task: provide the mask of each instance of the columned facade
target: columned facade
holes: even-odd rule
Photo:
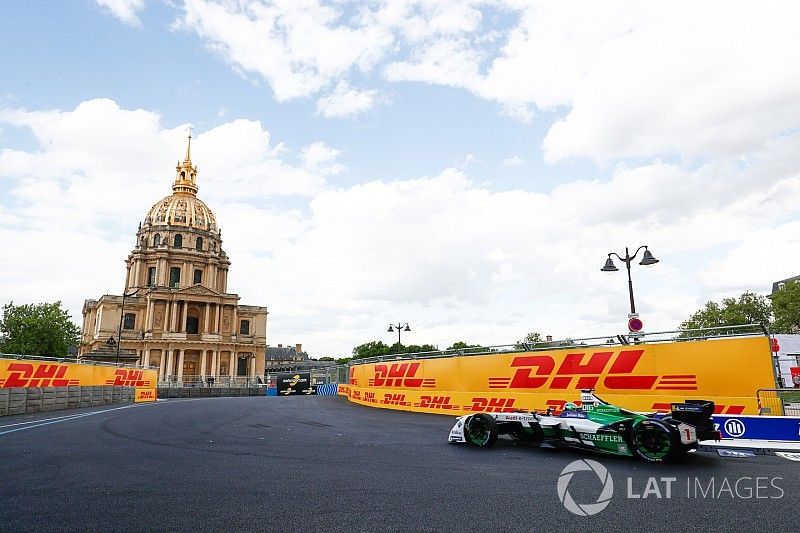
[[[227,274],[231,263],[222,248],[221,232],[211,211],[197,196],[196,171],[190,160],[190,137],[185,160],[177,165],[172,194],[154,205],[139,226],[135,246],[126,261],[125,296],[105,295],[97,300],[86,300],[83,310],[83,327],[80,357],[109,359],[108,355],[94,357],[92,352],[108,345],[110,339],[117,340],[121,322],[121,346],[128,354],[135,350],[138,364],[159,368],[159,380],[196,384],[225,384],[240,378],[263,377],[264,371],[268,312],[266,307],[241,305],[237,294],[227,293]]]

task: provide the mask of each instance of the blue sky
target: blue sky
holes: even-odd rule
[[[457,340],[494,344],[512,343],[530,331],[574,337],[615,333],[624,329],[627,301],[624,275],[598,272],[608,252],[649,243],[661,264],[634,272],[637,305],[649,329],[671,329],[707,300],[768,289],[772,281],[797,274],[800,180],[798,39],[790,22],[800,13],[791,3],[756,9],[746,2],[696,3],[400,0],[327,2],[82,0],[74,2],[6,2],[0,10],[0,239],[16,252],[0,261],[0,301],[64,301],[78,322],[83,299],[120,291],[136,225],[152,204],[169,193],[173,162],[181,157],[187,124],[194,124],[200,195],[217,215],[232,263],[229,288],[246,302],[270,307],[270,344],[303,342],[312,355],[346,355],[353,346],[371,340],[393,340],[385,331],[389,322],[412,322],[409,342],[448,345]]]

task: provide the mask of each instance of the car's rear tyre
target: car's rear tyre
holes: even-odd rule
[[[636,456],[648,462],[661,463],[672,461],[682,453],[680,439],[675,429],[662,421],[649,419],[640,422],[633,426],[631,433],[632,450]]]
[[[474,446],[481,447],[490,447],[494,445],[498,436],[498,425],[496,420],[490,415],[482,413],[471,416],[464,425],[464,436],[467,443]]]

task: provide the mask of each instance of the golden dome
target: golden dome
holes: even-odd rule
[[[177,193],[165,198],[155,204],[149,211],[143,223],[157,226],[164,225],[181,226],[209,231],[217,231],[216,219],[210,209],[197,197],[189,194]]]
[[[196,195],[198,189],[196,183],[197,167],[192,165],[190,157],[191,141],[191,133],[189,134],[185,161],[177,163],[175,180],[172,188],[173,194],[156,203],[149,211],[144,221],[144,225],[162,226],[160,225],[181,226],[209,231],[217,231],[216,219],[211,211]]]

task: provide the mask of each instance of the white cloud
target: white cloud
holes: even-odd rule
[[[444,347],[457,340],[485,343],[512,342],[533,330],[560,336],[598,335],[623,329],[628,297],[624,273],[606,274],[598,271],[608,252],[647,243],[662,263],[633,273],[637,304],[650,330],[673,328],[712,295],[768,290],[770,282],[797,273],[785,270],[797,263],[797,221],[800,198],[800,133],[770,142],[757,158],[734,164],[714,160],[691,170],[675,163],[619,164],[608,180],[573,180],[542,194],[520,190],[494,191],[475,183],[465,170],[446,169],[437,175],[389,182],[374,180],[347,187],[330,188],[325,177],[341,172],[340,151],[320,142],[310,143],[295,154],[273,140],[259,121],[238,119],[195,133],[192,158],[199,168],[199,194],[217,215],[232,263],[229,286],[246,303],[270,306],[271,343],[303,342],[315,355],[344,355],[358,343],[382,338],[389,321],[413,322],[408,342],[435,342]],[[136,224],[155,201],[169,193],[175,159],[184,155],[184,127],[164,128],[158,114],[145,110],[124,110],[111,100],[91,100],[70,111],[0,110],[0,123],[30,129],[37,146],[27,150],[7,148],[0,152],[0,182],[11,192],[0,200],[0,237],[15,253],[0,258],[0,294],[16,301],[63,300],[78,317],[83,299],[120,291],[124,274],[123,260],[131,248]],[[41,279],[70,279],[69,284],[47,285]],[[280,195],[293,195],[292,204],[278,202]]]
[[[518,167],[522,165],[524,161],[522,157],[515,155],[514,156],[507,158],[502,161],[502,165],[505,167]]]
[[[800,70],[791,67],[800,61],[794,21],[800,16],[800,6],[790,2],[763,7],[742,1],[613,2],[437,1],[336,2],[326,6],[315,0],[217,4],[206,0],[187,0],[177,26],[197,33],[237,70],[258,75],[268,82],[279,101],[313,95],[337,83],[333,93],[319,98],[317,111],[326,116],[342,116],[362,112],[375,104],[373,92],[350,90],[347,79],[356,73],[381,72],[387,81],[411,81],[462,88],[501,105],[503,112],[528,122],[541,110],[560,114],[543,141],[544,156],[550,163],[577,156],[606,161],[622,158],[673,155],[684,157],[741,157],[760,152],[768,141],[797,128],[800,121]],[[497,12],[513,22],[500,25],[494,21]]]
[[[352,117],[371,109],[375,104],[377,95],[377,91],[373,90],[360,91],[353,88],[344,80],[340,80],[337,84],[334,92],[318,99],[317,104],[317,113],[329,118],[334,117]]]
[[[369,69],[392,43],[392,36],[380,25],[369,19],[346,21],[343,14],[333,7],[324,6],[314,0],[299,2],[293,0],[271,3],[257,2],[221,4],[204,0],[185,0],[183,16],[178,20],[177,27],[196,32],[209,43],[210,47],[238,69],[259,75],[269,83],[278,101],[311,95],[352,68]]]
[[[99,5],[108,11],[116,18],[128,25],[136,27],[140,26],[141,22],[137,14],[145,9],[145,5],[144,0],[95,0]]]

